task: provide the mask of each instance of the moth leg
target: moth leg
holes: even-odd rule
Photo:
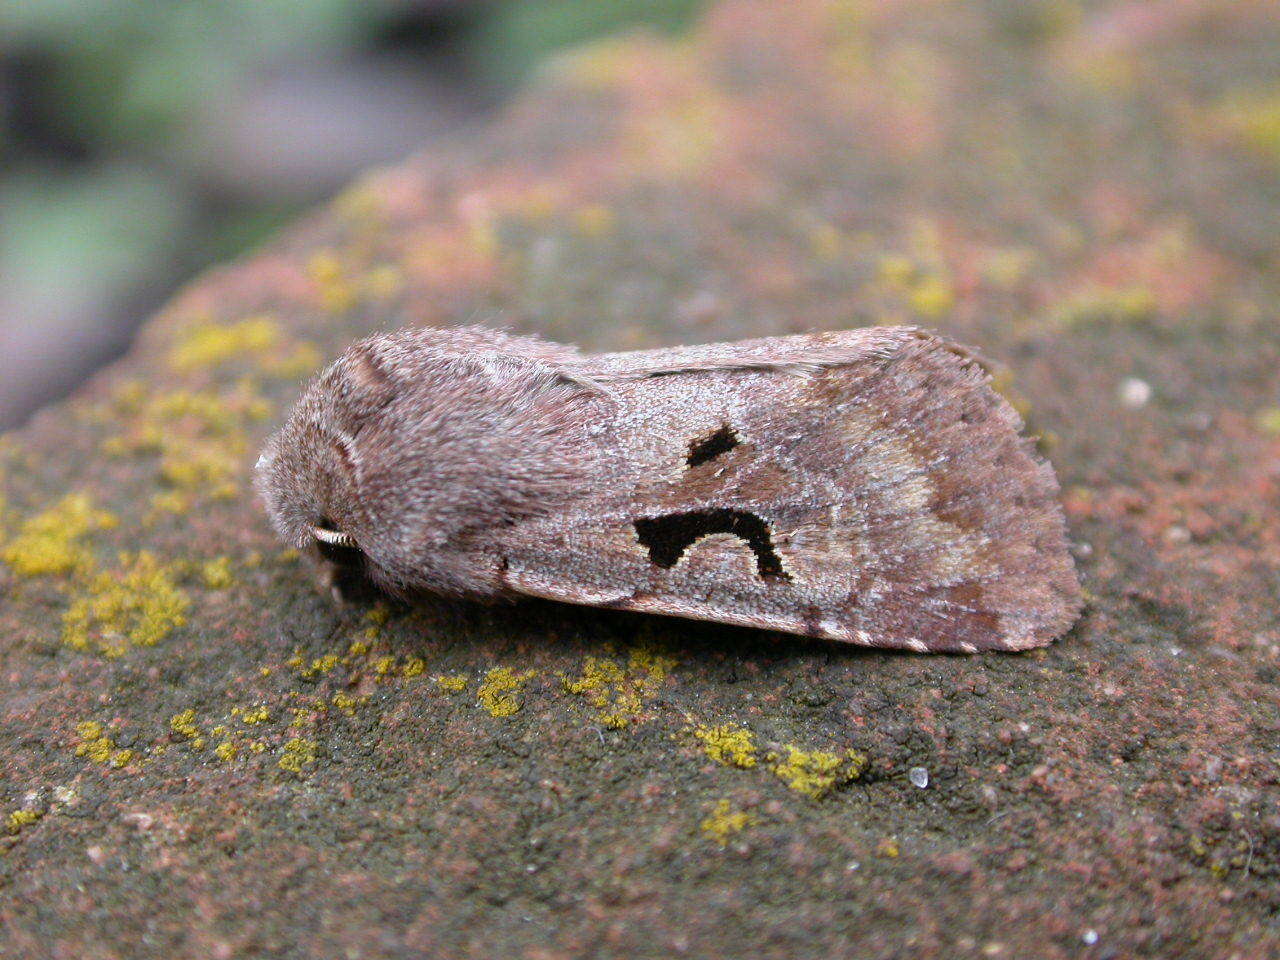
[[[312,550],[318,562],[320,585],[327,590],[335,604],[341,606],[366,600],[375,600],[380,594],[366,572],[364,555],[347,535],[324,531],[329,536],[319,536],[323,528],[317,528],[316,538],[313,542]]]

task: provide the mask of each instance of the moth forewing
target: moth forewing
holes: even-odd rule
[[[1019,435],[1018,417],[992,389],[973,357],[916,330],[874,330],[694,348],[607,356],[591,376],[608,385],[618,406],[607,435],[608,486],[585,497],[572,512],[517,527],[505,539],[511,588],[556,599],[760,627],[867,645],[919,651],[1013,649],[1049,642],[1074,619],[1078,594],[1051,472]],[[791,375],[802,364],[810,371],[803,379]]]

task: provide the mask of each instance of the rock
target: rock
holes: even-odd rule
[[[149,323],[129,356],[0,445],[0,651],[0,800],[13,815],[31,790],[50,802],[40,818],[17,817],[0,865],[0,954],[28,957],[583,956],[1057,956],[1091,929],[1114,955],[1221,956],[1275,954],[1276,803],[1275,588],[1280,552],[1280,441],[1261,416],[1280,396],[1280,328],[1273,322],[1280,250],[1274,156],[1257,130],[1280,26],[1260,6],[1208,0],[1134,19],[1126,4],[1105,3],[1035,26],[1008,24],[1010,5],[723,2],[685,44],[632,36],[566,57],[492,129],[365,178],[267,249],[198,280]],[[246,482],[260,443],[310,372],[357,336],[396,326],[478,319],[608,350],[904,320],[933,326],[980,349],[1057,467],[1090,607],[1070,635],[1035,654],[949,658],[885,654],[712,625],[537,603],[509,607],[333,601],[305,562],[275,541]],[[862,774],[926,756],[947,787],[908,796],[895,776],[848,775],[816,795],[793,789],[776,770],[795,755],[818,767],[858,755]],[[691,730],[729,725],[750,764],[717,763]],[[1115,391],[1136,370],[1161,388],[1136,425]],[[1186,411],[1202,412],[1214,429],[1188,432]],[[972,864],[962,883],[939,863]]]

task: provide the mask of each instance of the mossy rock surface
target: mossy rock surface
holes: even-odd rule
[[[684,41],[628,37],[567,56],[485,133],[364,179],[266,250],[203,277],[152,321],[126,359],[4,441],[0,453],[0,804],[0,954],[27,957],[1260,957],[1280,952],[1280,482],[1280,66],[1280,26],[1266,4],[752,2],[729,0]],[[504,609],[331,602],[306,564],[276,543],[247,484],[259,444],[312,370],[358,335],[402,326],[480,320],[605,350],[882,323],[922,322],[981,348],[1056,466],[1089,603],[1081,623],[1055,646],[1028,654],[954,657],[878,653],[711,625],[534,603]]]

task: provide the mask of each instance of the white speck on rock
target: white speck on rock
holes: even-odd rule
[[[1120,401],[1123,405],[1132,409],[1137,409],[1145,406],[1150,400],[1152,396],[1152,388],[1146,381],[1133,377],[1127,377],[1119,383],[1118,396]]]
[[[1087,945],[1093,945],[1098,942],[1099,936],[1096,930],[1090,929],[1084,932],[1081,939]]]
[[[928,769],[921,767],[912,767],[908,772],[908,776],[911,783],[918,788],[922,789],[928,787],[930,780]]]

